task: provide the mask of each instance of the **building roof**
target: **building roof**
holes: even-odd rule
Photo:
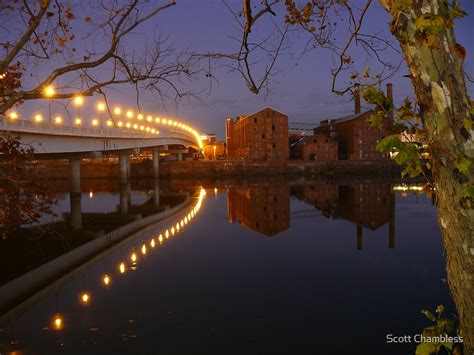
[[[352,120],[360,117],[367,114],[368,113],[372,112],[374,110],[369,110],[357,114],[353,114],[339,118],[333,119],[328,119],[321,121],[318,127],[323,126],[327,124],[336,124]]]
[[[322,136],[325,138],[335,142],[336,141],[332,138],[326,135],[321,133],[317,133],[317,134],[309,136],[305,136],[300,139],[292,144],[291,143],[291,147],[299,146],[308,143],[313,143],[316,136]]]
[[[268,106],[266,107],[265,107],[251,114],[247,115],[244,116],[244,118],[251,116],[252,116],[263,111],[267,109],[269,109],[273,111],[277,112],[283,115],[288,117],[289,116],[285,114],[280,111]]]

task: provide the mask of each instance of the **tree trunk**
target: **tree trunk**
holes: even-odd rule
[[[417,101],[421,109],[423,125],[428,135],[433,179],[437,196],[438,219],[445,249],[448,281],[460,320],[460,332],[464,339],[465,354],[472,354],[474,349],[474,211],[471,204],[467,206],[461,203],[460,192],[473,185],[473,164],[466,170],[459,167],[458,163],[464,159],[472,162],[474,155],[473,132],[469,112],[470,106],[464,81],[463,62],[465,55],[465,49],[456,43],[453,28],[453,22],[448,11],[447,0],[414,0],[410,1],[388,0],[379,0],[392,17],[391,32],[398,39],[409,69]],[[428,23],[420,20],[429,18]]]

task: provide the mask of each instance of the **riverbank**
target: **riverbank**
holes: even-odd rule
[[[203,160],[176,162],[160,162],[160,178],[176,178],[219,179],[232,177],[241,178],[252,176],[262,176],[266,177],[275,176],[308,176],[315,175],[331,177],[338,176],[357,176],[400,177],[401,167],[392,162],[365,162],[341,161],[330,163],[307,162],[294,160],[270,162],[253,162],[242,160],[221,160],[215,161]],[[42,179],[68,179],[70,172],[68,160],[46,160],[28,164],[24,167],[29,173]],[[119,178],[118,159],[89,160],[85,159],[81,161],[81,178]],[[148,178],[153,177],[152,160],[131,160],[131,178]]]

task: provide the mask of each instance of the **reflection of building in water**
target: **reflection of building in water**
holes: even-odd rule
[[[321,184],[306,186],[297,189],[297,196],[307,202],[313,205],[327,217],[334,218],[342,218],[350,221],[356,224],[357,248],[362,250],[362,228],[367,228],[374,231],[389,222],[389,247],[393,248],[395,244],[395,198],[392,193],[390,184],[376,183],[368,183],[366,184],[351,184],[347,185]]]
[[[267,236],[273,236],[289,228],[290,222],[290,194],[288,186],[284,184],[278,185],[271,185],[263,187],[256,187],[234,188],[229,189],[227,196],[227,208],[228,220],[231,224],[236,221],[248,228]]]

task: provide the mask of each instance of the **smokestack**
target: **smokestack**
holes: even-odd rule
[[[386,88],[386,95],[390,100],[391,98],[391,100],[393,104],[393,84],[391,83],[387,83]],[[391,111],[390,110],[389,118],[392,123],[393,121],[393,115],[394,117],[393,107]]]
[[[354,86],[354,91],[355,109],[355,114],[357,114],[361,113],[361,109],[360,94],[360,84],[356,83]]]

